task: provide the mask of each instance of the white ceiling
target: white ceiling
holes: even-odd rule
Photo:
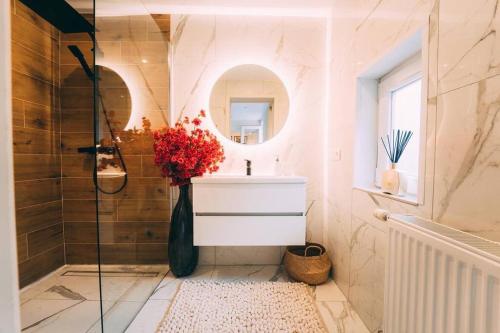
[[[96,16],[117,16],[140,15],[168,13],[173,14],[245,15],[286,16],[309,17],[325,17],[330,15],[333,0],[95,0],[96,4]],[[67,0],[73,7],[82,12],[92,12],[92,0]]]
[[[259,121],[263,121],[266,119],[269,108],[269,103],[263,102],[254,102],[252,103],[231,103],[231,120],[232,126],[238,127],[242,125],[258,125]]]

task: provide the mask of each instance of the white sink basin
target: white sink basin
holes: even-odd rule
[[[212,175],[205,175],[201,177],[195,177],[191,179],[192,183],[215,183],[238,184],[246,183],[269,184],[276,183],[283,184],[281,183],[296,184],[304,184],[308,181],[306,177],[296,176],[284,176],[262,175],[256,175],[248,176],[244,175],[224,174],[216,174]]]

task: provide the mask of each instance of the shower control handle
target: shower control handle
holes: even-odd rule
[[[111,146],[100,146],[96,147],[94,146],[90,146],[88,147],[80,147],[77,149],[78,153],[85,153],[95,155],[96,153],[105,154],[114,154],[116,150],[116,148]]]

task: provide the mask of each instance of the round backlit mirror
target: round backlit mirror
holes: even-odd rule
[[[235,142],[243,144],[260,144],[274,137],[282,128],[287,118],[289,110],[289,100],[286,88],[278,76],[268,69],[258,65],[239,65],[225,72],[215,84],[212,90],[210,100],[210,115],[218,130],[227,138]]]

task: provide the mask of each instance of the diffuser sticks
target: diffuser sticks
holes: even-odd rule
[[[392,131],[391,135],[386,135],[386,143],[383,137],[381,137],[381,141],[388,156],[390,161],[394,164],[398,162],[402,155],[405,149],[413,134],[413,132],[411,131],[402,130],[398,129]]]

